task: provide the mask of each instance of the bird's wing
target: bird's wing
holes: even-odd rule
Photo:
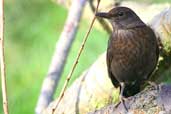
[[[111,63],[113,58],[113,54],[112,51],[110,51],[110,48],[108,47],[108,49],[107,48],[106,63],[107,63],[107,70],[108,70],[108,74],[113,84],[115,87],[118,87],[120,85],[119,82],[117,80],[114,75],[112,74],[112,71],[111,71]],[[109,39],[110,40],[110,39]],[[109,42],[110,42],[110,41]],[[109,45],[109,44],[108,44]]]
[[[149,78],[156,67],[158,61],[159,51],[155,34],[154,33],[150,27],[146,26],[146,27],[139,29],[139,28],[135,31],[137,31],[136,34],[132,35],[133,39],[135,39],[136,41],[138,35],[144,34],[143,37],[139,38],[139,43],[140,47],[138,48],[137,46],[137,49],[139,53],[133,54],[135,53],[130,54],[133,56],[130,58],[134,58],[135,63],[137,63],[137,61],[139,61],[138,64],[134,64],[134,67],[132,66],[130,66],[134,68],[134,72],[135,72],[136,76],[142,76],[142,81],[149,79]],[[133,48],[135,50],[136,48],[136,44]],[[143,74],[138,74],[141,72]],[[144,51],[139,51],[142,50]],[[136,56],[137,54],[137,58]],[[131,38],[131,35],[130,36]]]
[[[156,44],[156,47],[153,48],[156,48],[156,52],[153,52],[154,56],[156,57],[154,61],[154,65],[150,68],[148,69],[151,69],[151,72],[149,73],[147,78],[149,78],[154,71],[154,69],[155,69],[158,62],[159,54],[159,46],[157,42],[157,39],[153,31],[150,27],[147,26],[147,29],[149,29],[148,37],[150,37],[148,38],[149,40],[148,42],[152,42],[151,46],[153,43],[153,45]],[[150,40],[151,37],[152,38],[154,38],[154,40]]]

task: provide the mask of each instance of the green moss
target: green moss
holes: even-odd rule
[[[92,108],[88,109],[91,111],[96,109],[96,110],[106,106],[110,104],[113,104],[114,102],[114,104],[118,102],[119,100],[119,89],[115,89],[112,93],[110,98],[100,99],[102,100],[96,99],[91,99],[90,103],[90,107]]]
[[[164,50],[167,52],[165,53],[170,53],[171,51],[171,37],[170,36],[168,37],[164,37],[166,38],[162,41],[164,48]]]

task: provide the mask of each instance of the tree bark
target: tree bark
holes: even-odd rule
[[[128,111],[126,111],[122,103],[121,103],[117,106],[116,106],[113,104],[107,106],[99,110],[94,111],[87,114],[171,114],[171,85],[163,84],[156,86],[150,86],[143,91],[139,93],[132,97],[130,97],[125,101],[126,109],[127,107]]]

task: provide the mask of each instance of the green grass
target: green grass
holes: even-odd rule
[[[8,0],[5,4],[5,14],[6,18],[5,23],[5,36],[6,40],[5,43],[6,51],[5,56],[6,54],[7,72],[7,79],[9,102],[9,108],[11,113],[16,114],[23,114],[21,113],[29,114],[34,113],[34,109],[43,79],[47,72],[48,68],[54,48],[55,48],[55,44],[63,27],[64,21],[67,14],[67,11],[63,8],[49,1],[24,1],[16,0],[12,1]],[[2,105],[1,107],[0,113],[2,113]],[[2,103],[2,98],[0,102]]]
[[[67,15],[67,10],[64,8],[55,4],[50,1],[44,0],[5,0],[5,49],[7,72],[7,80],[9,103],[9,109],[12,114],[33,114],[34,110],[40,90],[42,82],[47,73],[50,62],[52,57],[56,42],[63,28],[64,23]],[[100,54],[106,50],[106,47],[108,38],[107,34],[96,29],[93,29],[85,46],[85,48],[82,54],[77,67],[74,73],[70,84],[87,68],[95,61]],[[73,45],[70,51],[69,56],[56,93],[55,97],[57,97],[65,79],[70,70],[73,63],[77,55],[77,53],[87,29],[90,22],[82,20],[80,27]],[[3,113],[2,106],[2,96],[0,91],[0,114]]]
[[[62,29],[67,15],[67,10],[49,1],[33,1],[7,0],[5,3],[5,40],[7,73],[7,81],[9,101],[9,109],[12,114],[29,114],[34,113],[34,109],[38,98],[42,82],[47,73],[48,68],[55,48],[56,41],[57,41]],[[107,34],[101,32],[95,29],[94,29],[91,34],[88,40],[76,70],[73,76],[72,81],[81,74],[81,72],[91,65],[99,55],[106,49],[107,39]],[[88,23],[83,20],[80,26],[80,28],[73,46],[72,47],[63,73],[62,78],[60,82],[59,87],[56,93],[58,94],[69,71],[75,58],[81,43],[84,35],[88,27]],[[0,113],[3,113],[2,108],[2,104],[0,103]],[[2,97],[1,96],[0,101],[2,103]]]

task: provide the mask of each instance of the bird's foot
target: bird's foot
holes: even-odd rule
[[[128,109],[125,103],[125,101],[128,99],[122,96],[121,98],[120,96],[120,100],[117,104],[116,103],[114,107],[116,108],[121,104],[122,104],[124,109],[125,109],[126,113],[128,112]]]
[[[155,87],[158,85],[156,83],[151,81],[147,81],[148,84]]]
[[[121,102],[120,100],[118,103],[116,103],[114,107],[117,108]]]
[[[128,109],[125,103],[125,101],[128,99],[126,98],[122,96],[121,96],[120,100],[126,112],[128,112]]]
[[[159,85],[156,83],[151,81],[147,81],[148,84],[152,86],[158,90],[159,90]]]

